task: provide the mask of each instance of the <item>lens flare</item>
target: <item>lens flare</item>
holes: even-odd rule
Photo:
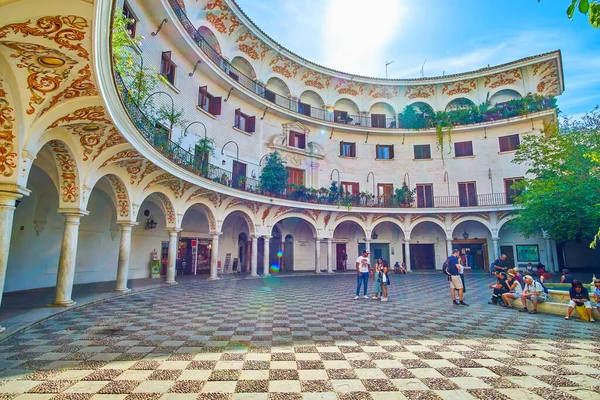
[[[275,274],[279,273],[280,269],[280,266],[276,264],[274,264],[270,266],[270,269],[271,273],[275,273]]]
[[[281,250],[277,252],[277,256],[279,257],[283,257],[283,253]]]

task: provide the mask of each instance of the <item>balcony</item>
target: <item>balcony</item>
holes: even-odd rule
[[[214,64],[218,68],[242,86],[258,96],[289,111],[323,121],[345,125],[369,128],[390,129],[407,129],[411,130],[428,129],[434,129],[438,125],[456,127],[500,120],[556,108],[556,101],[554,97],[531,96],[488,107],[474,106],[464,110],[460,110],[417,115],[416,120],[407,121],[401,112],[397,117],[374,118],[369,112],[362,115],[345,115],[341,117],[333,112],[308,105],[273,92],[240,71],[218,53],[205,39],[192,24],[178,0],[168,0],[170,5],[183,27],[199,48]]]

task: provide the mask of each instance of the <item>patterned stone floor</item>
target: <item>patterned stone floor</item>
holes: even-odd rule
[[[600,399],[600,324],[566,321],[557,316],[524,314],[487,305],[491,276],[474,274],[467,277],[467,307],[451,306],[447,282],[441,274],[416,275],[394,276],[388,304],[363,299],[354,300],[355,279],[354,275],[276,277],[268,279],[210,282],[161,288],[73,309],[28,328],[0,343],[0,399],[127,399],[543,399]]]

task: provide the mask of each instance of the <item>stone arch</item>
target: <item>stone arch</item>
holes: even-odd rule
[[[223,224],[228,216],[234,213],[239,213],[246,223],[247,223],[250,235],[256,235],[256,229],[255,225],[254,220],[248,210],[242,207],[233,207],[225,212],[222,217]]]
[[[240,72],[250,79],[256,79],[256,73],[254,68],[250,62],[244,57],[240,55],[238,55],[233,58],[231,62],[232,66],[236,68]]]
[[[277,77],[272,77],[268,79],[268,80],[265,86],[268,90],[281,96],[285,97],[289,97],[291,93],[289,88],[287,84],[281,79]]]
[[[294,213],[296,212],[292,213],[284,214],[280,216],[279,216],[274,219],[273,220],[271,225],[274,227],[279,222],[289,218],[296,218],[301,219],[307,222],[311,228],[313,232],[313,234],[316,238],[318,232],[318,228],[316,222],[312,219],[306,215],[299,213]]]
[[[351,222],[357,224],[362,230],[364,235],[366,236],[367,234],[367,228],[366,223],[359,218],[354,216],[348,215],[347,215],[334,222],[330,229],[331,229],[332,238],[335,232],[336,228],[340,225],[345,222]]]
[[[490,104],[495,105],[499,103],[504,103],[513,100],[521,99],[522,95],[517,91],[513,89],[503,89],[494,93],[489,99]]]
[[[454,99],[447,103],[448,104],[444,107],[446,112],[462,110],[471,108],[471,107],[475,106],[475,104],[471,99],[464,97],[460,97]]]
[[[222,48],[217,37],[209,27],[205,25],[201,25],[203,26],[198,27],[197,31],[216,52],[220,55],[222,55]]]
[[[450,229],[451,233],[453,234],[457,226],[462,223],[471,221],[480,223],[481,224],[485,227],[490,235],[492,235],[492,227],[489,221],[484,218],[480,216],[461,216],[452,222]]]
[[[436,218],[427,216],[423,216],[411,221],[410,225],[409,232],[413,230],[414,230],[415,227],[424,222],[430,222],[436,225],[437,225],[445,232],[446,236],[448,235],[447,231],[447,227],[445,226],[443,222]]]
[[[139,201],[136,201],[136,204],[142,204],[150,195],[155,194],[160,201],[160,205],[165,216],[167,228],[179,227],[180,223],[177,219],[177,214],[175,213],[174,202],[171,197],[169,190],[165,187],[156,186],[151,189],[142,193],[139,197]],[[137,207],[134,207],[132,215],[132,219],[137,218]]]
[[[191,207],[196,206],[203,211],[207,218],[209,223],[209,227],[211,231],[216,232],[221,228],[217,224],[217,220],[212,208],[208,204],[204,203],[202,199],[196,199],[183,206],[182,214],[184,217],[186,213]]]
[[[79,208],[81,204],[87,201],[84,197],[85,193],[82,193],[80,182],[80,167],[75,156],[69,147],[64,141],[55,139],[46,143],[55,161],[58,172],[59,198],[61,208]]]
[[[392,104],[392,103],[384,99],[375,99],[369,103],[369,113],[374,114],[385,114],[387,118],[391,118],[395,117],[396,113],[395,107]]]
[[[128,191],[126,186],[123,181],[120,177],[114,174],[109,174],[104,176],[106,176],[114,192],[116,204],[117,220],[129,220],[131,217],[131,208],[130,195]]]
[[[337,111],[341,111],[346,112],[350,115],[354,115],[355,116],[359,114],[360,110],[356,102],[348,98],[342,97],[337,100],[334,104],[334,110]]]
[[[313,90],[306,90],[301,93],[299,100],[303,103],[307,104],[314,108],[322,110],[325,105],[323,98],[320,94]]]
[[[497,224],[497,229],[498,233],[499,233],[503,226],[515,219],[519,217],[516,215],[511,214],[501,219]]]
[[[435,111],[433,105],[428,102],[423,101],[419,101],[406,105],[413,107],[417,113],[421,114],[434,115],[435,115]]]
[[[397,226],[400,230],[403,236],[406,236],[405,229],[401,222],[401,221],[392,217],[385,217],[378,219],[371,225],[370,230],[371,232],[374,231],[377,226],[383,223],[388,222],[389,222]]]

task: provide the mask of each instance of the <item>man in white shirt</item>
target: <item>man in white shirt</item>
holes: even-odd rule
[[[370,265],[369,252],[365,250],[362,255],[357,258],[356,262],[357,280],[357,284],[355,300],[359,298],[361,283],[363,286],[363,292],[364,298],[368,299],[367,292],[367,288],[369,277]]]
[[[523,308],[518,311],[523,312],[527,312],[527,300],[530,300],[532,303],[532,310],[528,312],[531,314],[537,314],[537,304],[546,301],[546,294],[540,282],[534,281],[530,275],[524,276],[524,281],[525,285],[521,297]]]

